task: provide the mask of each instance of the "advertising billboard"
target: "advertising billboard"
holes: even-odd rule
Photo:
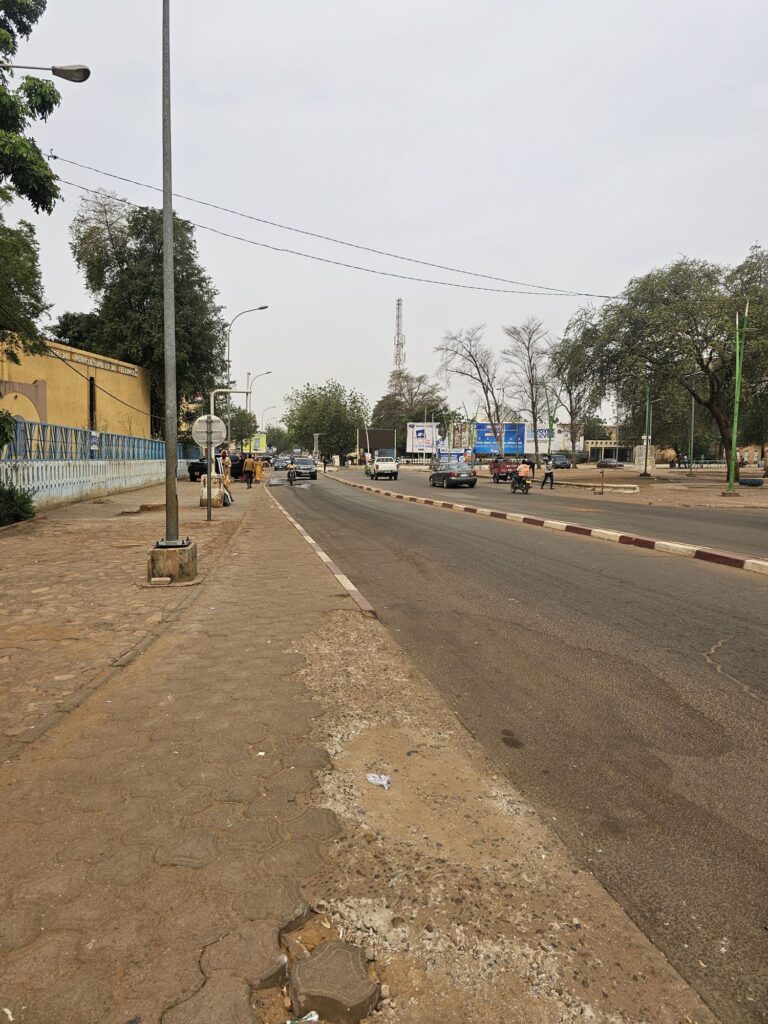
[[[369,451],[371,455],[396,457],[396,431],[392,428],[380,428],[368,427],[367,429],[357,428],[357,451]]]
[[[539,451],[550,449],[555,452],[569,450],[571,446],[571,436],[569,425],[556,422],[553,426],[550,440],[550,433],[548,427],[539,427],[535,433],[531,425],[526,425],[526,452],[532,454],[535,450],[536,443],[538,439]]]
[[[426,453],[432,453],[437,450],[442,440],[441,430],[443,426],[439,423],[409,422],[407,426],[406,452],[411,454]]]
[[[261,432],[253,435],[248,444],[250,446],[245,448],[250,451],[255,454],[265,454],[267,451],[267,436],[265,432]]]
[[[525,452],[526,427],[525,423],[506,423],[501,425],[503,432],[503,440],[504,454],[511,455],[519,455]],[[475,426],[475,432],[474,453],[482,455],[499,455],[499,447],[491,424],[478,422]]]

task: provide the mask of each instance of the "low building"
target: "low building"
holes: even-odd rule
[[[145,438],[151,437],[150,384],[148,371],[136,365],[57,342],[48,342],[49,353],[41,355],[20,355],[20,364],[15,364],[0,354],[0,408],[9,411],[13,416],[28,421]]]

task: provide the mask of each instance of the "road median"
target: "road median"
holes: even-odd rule
[[[721,551],[691,544],[641,536],[633,533],[588,526],[494,509],[396,492],[350,480],[334,475],[331,479],[336,483],[381,496],[407,502],[436,507],[456,512],[482,515],[521,525],[532,526],[574,534],[579,536],[631,546],[642,549],[687,558],[761,574],[768,575],[768,561],[737,553]]]

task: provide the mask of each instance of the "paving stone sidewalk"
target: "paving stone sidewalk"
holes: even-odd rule
[[[154,590],[142,588],[146,547],[162,531],[162,511],[132,517],[115,514],[146,499],[135,494],[106,505],[74,506],[0,539],[4,553],[12,552],[25,600],[6,595],[0,700],[8,745],[0,775],[0,923],[0,1005],[16,1024],[252,1024],[259,1019],[251,1008],[254,990],[286,980],[286,961],[278,944],[278,930],[301,918],[323,855],[323,845],[339,828],[331,812],[310,805],[316,770],[327,764],[326,752],[306,739],[320,710],[298,678],[300,641],[321,629],[330,612],[351,607],[349,599],[270,500],[265,488],[238,488],[232,517],[206,533],[193,490],[182,490],[184,526],[201,543],[202,583],[194,588]],[[144,645],[120,671],[109,671],[122,651]]]

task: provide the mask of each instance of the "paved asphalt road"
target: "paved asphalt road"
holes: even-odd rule
[[[616,497],[603,501],[573,487],[542,491],[537,478],[529,495],[512,494],[508,483],[494,484],[490,479],[480,478],[475,488],[459,487],[446,492],[449,500],[575,522],[588,526],[616,529],[658,539],[676,541],[768,558],[768,509],[667,508],[646,503],[659,493],[651,489],[646,496],[628,496],[618,503]],[[382,480],[376,483],[366,478],[360,470],[341,471],[344,479],[419,496],[442,497],[444,493],[430,487],[427,473],[409,469],[401,470],[398,481]],[[749,494],[741,494],[737,501],[744,505],[749,503]],[[567,477],[567,470],[558,475]]]
[[[299,487],[279,486],[274,492],[367,597],[421,670],[440,689],[501,770],[522,791],[725,1022],[755,1022],[768,1020],[768,640],[768,580],[759,576],[631,548],[420,506],[404,504],[322,480]]]

